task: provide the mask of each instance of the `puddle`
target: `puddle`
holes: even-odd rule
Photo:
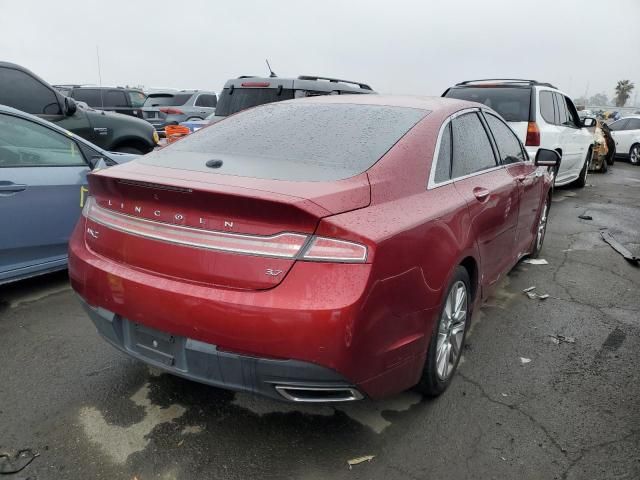
[[[185,413],[186,409],[179,405],[173,404],[166,408],[162,408],[152,404],[149,398],[149,384],[145,383],[139,390],[130,397],[131,401],[144,409],[144,417],[141,421],[126,427],[108,424],[100,411],[94,407],[85,407],[81,409],[79,419],[85,433],[91,442],[99,446],[104,453],[116,463],[123,464],[131,454],[144,450],[150,442],[149,435],[158,425],[174,421]]]
[[[378,435],[393,424],[383,416],[383,412],[388,411],[399,412],[406,411],[423,400],[421,395],[411,391],[407,391],[390,398],[375,401],[367,400],[337,405],[306,405],[280,402],[243,393],[237,393],[232,403],[237,406],[248,410],[260,416],[276,413],[291,413],[295,412],[310,415],[330,417],[337,412],[342,412],[355,421],[369,428]]]

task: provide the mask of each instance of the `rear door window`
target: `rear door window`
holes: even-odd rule
[[[235,88],[232,90],[226,87],[221,93],[216,108],[216,116],[228,116],[243,110],[260,105],[292,99],[294,98],[294,89],[261,88]]]
[[[103,98],[100,90],[96,89],[80,88],[82,89],[73,89],[73,98],[79,101],[87,103],[90,107],[99,107],[103,105]],[[104,105],[108,105],[105,102]]]
[[[625,128],[627,130],[639,130],[640,128],[640,119],[634,118],[630,118],[632,119],[628,119],[628,122]]]
[[[435,182],[439,183],[447,181],[451,179],[451,155],[452,151],[451,128],[451,123],[449,122],[442,133],[436,164],[436,169],[434,177]]]
[[[105,106],[114,107],[127,107],[129,106],[125,92],[121,90],[107,90],[104,95]]]
[[[369,169],[404,135],[429,112],[421,109],[372,105],[338,104],[312,104],[292,102],[287,104],[275,103],[246,111],[203,129],[145,157],[139,159],[142,163],[172,168],[202,172],[211,175],[229,175],[267,179],[298,181],[330,181],[352,177]],[[206,162],[213,159],[223,161],[222,166],[215,169],[207,168]]]
[[[556,124],[557,120],[555,117],[555,112],[553,100],[553,96],[552,92],[542,90],[539,94],[540,102],[540,110],[542,117],[546,123],[551,124]]]
[[[616,131],[625,130],[628,123],[628,119],[623,119],[609,124],[609,129],[613,131]]]
[[[139,91],[128,91],[129,98],[131,103],[132,107],[137,108],[139,108],[143,106],[145,102],[147,97],[146,96],[143,92]]]
[[[501,164],[508,164],[520,162],[525,160],[525,158],[521,144],[517,137],[506,124],[492,114],[486,113],[485,116],[488,125],[492,133],[497,147]]]
[[[205,94],[200,94],[195,102],[195,106],[199,106],[213,108],[216,106],[216,97],[215,95]]]
[[[161,93],[153,93],[148,95],[144,107],[169,106],[182,106],[191,98],[192,94],[183,94]]]
[[[43,84],[24,72],[10,68],[0,67],[0,104],[6,105],[28,113],[35,114],[58,115],[62,113],[57,97],[53,91]]]
[[[457,178],[488,169],[497,166],[496,161],[492,147],[486,131],[480,120],[477,113],[469,113],[453,119],[452,124],[452,178]]]
[[[531,94],[531,88],[527,87],[452,87],[445,95],[445,97],[476,102],[484,104],[496,111],[506,120],[512,122],[525,122],[529,121]]]

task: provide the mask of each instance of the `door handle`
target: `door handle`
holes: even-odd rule
[[[0,183],[0,194],[5,193],[17,193],[26,190],[28,186],[25,184],[17,184],[10,182],[8,183]]]
[[[477,187],[473,189],[473,193],[476,198],[480,201],[484,201],[485,200],[489,197],[490,191],[487,189],[481,187]]]

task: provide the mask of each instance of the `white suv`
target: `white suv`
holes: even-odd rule
[[[595,135],[585,127],[595,126],[595,120],[590,118],[582,122],[571,99],[552,85],[531,80],[508,79],[466,81],[458,84],[446,91],[442,96],[486,104],[500,114],[509,124],[525,145],[530,158],[534,158],[539,147],[558,151],[562,158],[554,185],[564,185],[574,182],[576,186],[583,187],[585,183]]]

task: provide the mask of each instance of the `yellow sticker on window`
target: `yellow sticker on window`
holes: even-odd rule
[[[89,192],[89,190],[86,186],[82,185],[80,189],[80,208],[83,208],[86,196],[85,194]]]

